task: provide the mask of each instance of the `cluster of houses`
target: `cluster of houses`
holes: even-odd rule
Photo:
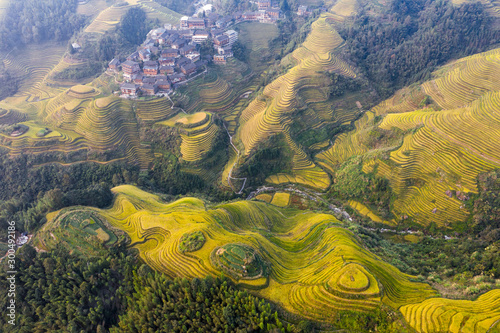
[[[258,0],[258,11],[247,13],[238,12],[227,16],[222,16],[212,11],[212,6],[204,6],[202,17],[181,17],[179,26],[166,24],[161,28],[150,31],[145,42],[122,62],[118,59],[114,59],[109,63],[108,70],[112,72],[123,72],[124,82],[121,86],[121,92],[123,96],[134,97],[140,95],[155,95],[159,93],[167,93],[206,65],[208,56],[200,54],[198,46],[211,38],[215,51],[212,61],[217,64],[225,64],[228,58],[233,57],[232,46],[238,39],[238,33],[233,30],[225,30],[230,25],[245,21],[255,21],[273,23],[280,19],[281,14],[277,4],[269,0]]]
[[[217,54],[213,58],[214,62],[220,64],[226,63],[226,59],[233,56],[231,47],[238,39],[237,31],[231,30],[225,31],[219,28],[207,29],[205,25],[198,24],[198,19],[194,21],[182,18],[181,27],[186,23],[182,21],[187,21],[187,29],[176,30],[163,28],[154,29],[149,33],[146,41],[134,52],[127,57],[126,61],[122,62],[118,59],[113,59],[108,66],[108,70],[112,72],[122,72],[125,82],[121,86],[121,94],[128,97],[134,97],[140,95],[155,95],[159,93],[167,93],[180,83],[184,81],[206,65],[207,61],[206,57],[202,58],[197,46],[211,37]]]

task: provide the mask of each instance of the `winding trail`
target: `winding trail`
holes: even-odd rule
[[[234,166],[238,163],[241,153],[233,143],[232,138],[227,128],[225,123],[223,123],[223,125],[230,139],[230,143],[234,150],[236,151],[237,155],[236,161],[233,164],[228,174],[228,184],[232,187],[231,183],[231,179],[238,180],[244,180],[243,184],[241,188],[236,194],[241,194],[245,186],[247,179],[248,178],[236,178],[232,177],[232,173]],[[234,189],[233,187],[233,191],[235,191]]]

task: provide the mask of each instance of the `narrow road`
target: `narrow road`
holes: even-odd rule
[[[229,185],[231,186],[231,179],[238,180],[242,180],[244,181],[242,186],[240,190],[235,194],[241,194],[245,186],[247,179],[248,178],[236,178],[232,177],[232,172],[234,167],[237,163],[239,160],[241,153],[233,143],[232,138],[225,124],[223,124],[226,131],[230,139],[230,143],[233,148],[237,153],[237,157],[235,162],[232,166],[228,174],[228,178],[227,180]],[[233,190],[234,192],[234,187]]]

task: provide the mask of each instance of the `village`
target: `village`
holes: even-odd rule
[[[179,25],[166,24],[161,28],[154,29],[149,32],[144,43],[140,46],[122,62],[117,57],[108,64],[108,73],[118,73],[123,74],[123,82],[120,86],[121,98],[135,98],[142,96],[164,95],[170,93],[177,87],[200,73],[204,72],[208,63],[212,62],[218,65],[224,65],[229,58],[233,57],[232,46],[238,39],[238,33],[229,27],[245,21],[274,24],[283,16],[277,4],[269,0],[257,0],[258,11],[252,12],[236,12],[230,15],[222,16],[214,12],[212,4],[199,4],[196,13],[191,17],[185,16],[180,19]],[[209,40],[213,41],[214,55],[200,53],[201,45]],[[306,15],[307,7],[301,6],[299,15]]]

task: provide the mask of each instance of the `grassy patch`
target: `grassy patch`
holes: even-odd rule
[[[196,231],[191,233],[185,234],[181,237],[179,245],[179,250],[182,252],[193,252],[199,250],[204,244],[206,240],[205,237],[201,231]]]

